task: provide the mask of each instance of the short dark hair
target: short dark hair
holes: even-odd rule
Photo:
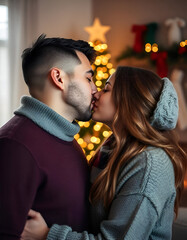
[[[70,59],[73,59],[73,63],[80,64],[80,60],[75,51],[80,51],[87,57],[91,64],[95,61],[96,54],[95,50],[90,46],[88,42],[81,40],[77,40],[62,38],[46,38],[46,34],[42,34],[31,47],[24,50],[22,54],[22,67],[24,79],[29,88],[35,87],[41,89],[44,87],[46,77],[50,68],[54,67],[54,63],[56,67],[63,67],[64,71],[73,71],[74,65]]]

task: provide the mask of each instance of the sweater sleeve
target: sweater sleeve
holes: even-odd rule
[[[19,143],[13,140],[7,139],[1,139],[0,142],[0,240],[18,240],[23,230],[27,217],[28,212],[31,207],[36,194],[37,189],[40,183],[40,171],[33,158],[29,151],[25,147]]]
[[[137,239],[135,240],[149,239],[150,234],[152,229],[155,224],[157,219],[157,215],[156,211],[154,207],[147,197],[141,195],[135,194],[125,196],[120,196],[114,200],[110,211],[108,219],[101,222],[100,227],[100,233],[94,236],[94,235],[85,231],[81,233],[73,232],[71,228],[65,225],[61,226],[56,224],[52,226],[48,235],[48,240],[121,240],[123,239],[128,240]]]

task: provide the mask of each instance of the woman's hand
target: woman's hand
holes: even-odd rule
[[[30,210],[28,214],[29,217],[31,217],[31,219],[27,220],[22,234],[21,237],[21,239],[26,240],[46,240],[49,229],[45,221],[39,212],[33,211],[35,210]]]

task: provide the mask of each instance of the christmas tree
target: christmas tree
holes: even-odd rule
[[[96,59],[92,67],[94,71],[94,81],[99,92],[104,86],[106,81],[111,74],[115,72],[115,70],[112,63],[110,63],[111,56],[108,52],[108,47],[106,43],[105,44],[106,40],[104,34],[111,28],[108,26],[101,26],[99,19],[95,19],[93,26],[84,28],[90,35],[89,44],[93,46],[97,53]],[[80,126],[80,131],[75,137],[75,138],[82,148],[86,156],[88,161],[90,160],[93,155],[100,144],[106,138],[111,135],[111,130],[107,126],[102,123],[90,120],[89,122],[83,122],[79,121],[78,123]]]

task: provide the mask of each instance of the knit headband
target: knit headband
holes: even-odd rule
[[[167,78],[163,78],[164,83],[162,91],[158,103],[157,101],[156,109],[155,109],[150,122],[153,127],[160,130],[170,130],[175,128],[177,123],[178,117],[178,112],[179,108],[178,103],[178,99],[176,91],[171,81]]]

